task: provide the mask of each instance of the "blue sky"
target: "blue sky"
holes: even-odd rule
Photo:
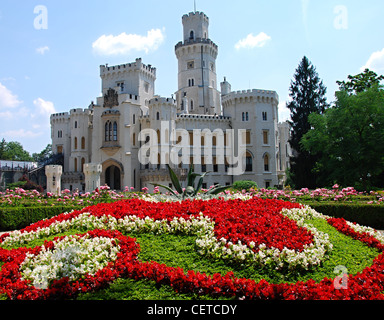
[[[120,0],[101,1],[93,0],[68,1],[46,0],[0,0],[0,137],[10,141],[19,141],[29,153],[40,152],[50,141],[49,115],[53,112],[64,112],[74,108],[85,108],[100,95],[101,85],[99,74],[99,65],[108,63],[112,65],[130,62],[141,56],[144,63],[157,67],[156,94],[169,97],[177,90],[177,62],[174,52],[174,45],[182,39],[181,16],[194,10],[194,0],[146,0],[142,1]],[[237,0],[196,0],[197,10],[206,13],[210,19],[210,38],[220,47],[217,62],[218,83],[226,76],[233,90],[254,89],[276,90],[280,97],[280,120],[284,121],[290,116],[284,105],[288,99],[288,90],[296,68],[305,54],[314,65],[328,90],[328,101],[333,102],[337,80],[345,80],[349,74],[359,74],[365,66],[380,74],[384,74],[384,0],[357,1],[353,0]]]

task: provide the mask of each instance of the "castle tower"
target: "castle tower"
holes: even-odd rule
[[[47,179],[47,192],[49,192],[55,195],[60,195],[61,193],[61,178],[63,171],[63,170],[62,166],[58,165],[47,165],[45,168],[45,172]]]
[[[217,88],[216,59],[218,54],[218,46],[209,39],[209,19],[203,12],[192,12],[182,17],[184,39],[175,46],[175,51],[178,62],[178,90],[176,93],[177,106],[180,113],[217,115],[221,114],[220,94]],[[188,106],[185,105],[185,101],[188,101]]]
[[[85,192],[89,192],[90,193],[94,191],[95,189],[100,187],[100,178],[102,171],[102,165],[100,164],[92,163],[88,163],[84,165],[84,169],[83,169],[85,177]]]

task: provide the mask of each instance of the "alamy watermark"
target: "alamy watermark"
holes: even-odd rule
[[[334,19],[334,23],[333,24],[335,29],[340,30],[344,30],[348,29],[348,10],[346,6],[344,5],[339,5],[334,7],[334,14],[336,15]]]
[[[38,5],[34,7],[34,14],[36,14],[37,15],[34,20],[33,24],[35,29],[37,30],[41,30],[44,29],[44,30],[48,29],[48,10],[46,6],[42,5]]]
[[[145,143],[140,147],[139,154],[139,160],[141,164],[146,165],[150,163],[154,165],[167,164],[177,166],[182,163],[188,165],[192,164],[197,165],[225,165],[228,175],[243,175],[246,169],[247,139],[249,132],[245,129],[233,130],[235,129],[226,129],[225,132],[221,129],[216,129],[212,131],[209,129],[194,129],[190,131],[179,128],[172,128],[172,121],[161,121],[161,125],[160,130],[149,128],[141,130],[138,137],[139,141]]]
[[[347,289],[348,289],[348,269],[344,266],[340,265],[335,267],[334,272],[334,273],[339,275],[336,277],[335,278],[333,283],[336,290]]]

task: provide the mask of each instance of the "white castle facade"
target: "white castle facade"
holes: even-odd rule
[[[102,83],[102,95],[86,109],[73,109],[68,112],[51,115],[52,149],[55,154],[64,154],[64,169],[61,178],[61,187],[68,189],[91,190],[98,186],[108,184],[112,189],[121,190],[126,186],[139,190],[144,187],[153,189],[152,183],[167,185],[171,184],[166,164],[171,166],[184,184],[191,162],[198,173],[209,171],[204,180],[204,188],[216,184],[229,185],[238,180],[255,180],[259,187],[271,187],[283,185],[290,152],[288,141],[289,135],[289,124],[278,122],[278,96],[275,91],[263,90],[248,90],[232,92],[230,84],[224,79],[218,91],[216,67],[218,47],[209,37],[209,19],[203,12],[195,12],[182,16],[184,39],[174,47],[178,63],[178,90],[170,99],[155,95],[156,68],[144,64],[140,58],[133,62],[115,66],[100,65],[100,75]],[[96,184],[91,177],[99,180]]]

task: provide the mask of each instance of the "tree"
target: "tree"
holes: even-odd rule
[[[30,152],[27,152],[19,142],[13,142],[13,141],[6,143],[4,138],[0,144],[0,152],[2,148],[2,155],[3,159],[2,160],[25,161],[33,161],[33,159],[29,153]]]
[[[7,155],[6,154],[6,146],[7,144],[4,138],[3,138],[1,142],[0,143],[0,160],[6,160]]]
[[[52,145],[50,144],[48,144],[44,150],[39,153],[34,153],[32,154],[32,158],[33,158],[35,162],[41,163],[45,161],[52,156]]]
[[[384,174],[384,91],[379,82],[384,78],[366,69],[362,74],[347,77],[352,81],[346,82],[337,82],[341,88],[336,93],[336,103],[323,114],[312,114],[309,119],[312,129],[302,138],[302,145],[305,150],[320,156],[315,169],[320,173],[322,183],[330,185],[336,183],[345,186],[352,186],[361,190],[368,190],[375,186],[380,187],[384,186],[384,181],[380,180]]]
[[[315,68],[308,59],[304,56],[294,75],[294,79],[291,83],[290,88],[290,94],[291,100],[287,105],[291,112],[291,137],[289,142],[293,151],[293,156],[290,162],[290,178],[296,188],[301,188],[305,187],[312,188],[316,188],[317,176],[313,169],[320,156],[314,155],[302,148],[300,142],[303,136],[311,129],[308,118],[311,113],[322,114],[328,107],[325,95],[326,89]]]

